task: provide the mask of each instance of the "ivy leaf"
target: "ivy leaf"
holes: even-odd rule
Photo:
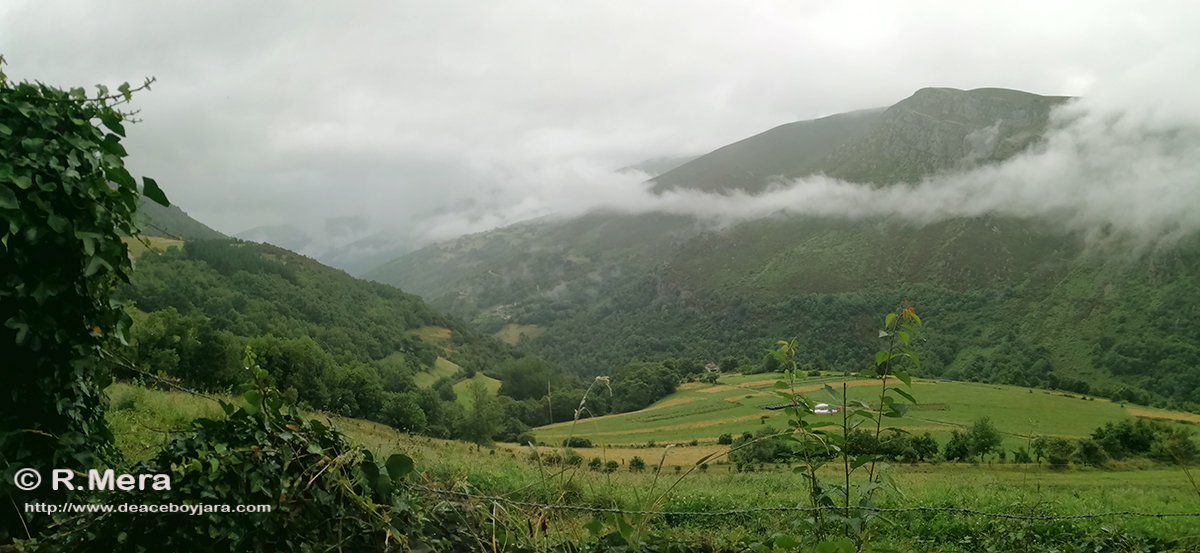
[[[374,488],[378,486],[380,479],[380,472],[377,465],[372,461],[364,459],[360,464],[360,469],[365,480],[364,484],[368,485],[369,487]]]
[[[56,232],[60,234],[64,233],[68,229],[69,223],[66,219],[56,214],[51,214],[47,220],[47,224]]]
[[[125,137],[125,129],[121,123],[121,119],[119,116],[112,113],[101,113],[99,117],[104,126],[118,136]]]
[[[582,527],[587,529],[592,538],[598,538],[603,530],[603,524],[599,517],[595,517]]]
[[[14,192],[7,186],[2,186],[0,189],[0,208],[5,209],[19,209],[19,202]]]
[[[147,177],[143,177],[143,195],[153,201],[164,207],[169,207],[170,203],[165,194],[157,184],[154,179]]]
[[[127,157],[127,152],[120,143],[120,140],[116,134],[107,134],[104,138],[98,145],[104,151],[115,156],[122,157]]]
[[[36,301],[38,305],[44,305],[47,298],[58,293],[54,290],[44,282],[39,283],[30,296]]]
[[[3,124],[0,124],[0,134],[7,135],[11,135],[12,133],[11,129],[7,126]]]
[[[131,316],[126,311],[121,310],[119,319],[116,326],[115,333],[120,343],[125,346],[130,345],[127,338],[128,332],[133,323]]]
[[[401,454],[394,454],[388,458],[385,466],[389,476],[394,482],[402,479],[414,470],[414,462],[409,456]]]
[[[101,256],[92,256],[85,269],[85,277],[90,277],[98,272],[101,267],[102,266],[110,271],[114,268],[110,263]]]
[[[108,180],[116,183],[126,188],[132,188],[136,187],[136,182],[126,169],[120,166],[113,166],[115,167],[110,167],[105,170],[105,176]]]

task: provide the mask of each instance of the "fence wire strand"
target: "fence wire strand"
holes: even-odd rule
[[[489,496],[441,489],[414,483],[412,486],[432,493],[486,501],[498,502],[520,507],[526,507],[550,510],[577,511],[595,513],[611,513],[635,515],[718,517],[774,512],[867,511],[882,513],[906,513],[911,512],[948,513],[1018,520],[1034,520],[1043,521],[1085,519],[1124,516],[1152,518],[1185,517],[1200,518],[1200,512],[1184,513],[1148,513],[1132,511],[1119,511],[1070,515],[1022,515],[1002,513],[994,513],[965,508],[920,506],[901,508],[862,507],[854,506],[848,508],[844,506],[790,507],[785,506],[752,508],[721,511],[661,511],[631,510],[563,504],[557,505],[518,501],[499,496]]]

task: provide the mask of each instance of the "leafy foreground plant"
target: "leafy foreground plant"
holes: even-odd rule
[[[859,377],[881,379],[878,403],[873,406],[861,400],[849,398],[846,382],[839,391],[827,385],[823,388],[839,407],[840,427],[835,431],[818,428],[807,418],[815,414],[817,405],[797,391],[796,342],[781,341],[778,348],[770,351],[785,369],[785,377],[775,383],[776,394],[791,403],[785,410],[791,430],[778,437],[795,445],[803,462],[793,471],[803,476],[808,487],[810,514],[796,522],[797,539],[779,536],[773,546],[787,548],[806,545],[815,547],[819,551],[842,552],[862,551],[870,540],[870,523],[879,516],[874,499],[878,491],[896,487],[886,474],[888,466],[880,452],[887,439],[906,432],[897,428],[883,428],[884,418],[902,418],[908,405],[897,401],[898,397],[913,403],[917,402],[910,393],[896,386],[889,387],[889,379],[894,378],[911,389],[911,377],[903,368],[907,365],[919,368],[919,357],[909,346],[922,330],[922,321],[906,302],[903,308],[886,316],[878,336],[886,341],[886,347],[875,354],[875,367],[860,372]],[[833,460],[841,461],[842,480],[837,483],[825,483],[818,478],[817,471]],[[870,442],[865,453],[850,444],[851,436],[865,424],[870,430]],[[857,482],[853,479],[854,473],[866,469],[865,480]]]
[[[919,357],[909,346],[922,330],[922,321],[907,304],[897,312],[888,314],[878,336],[886,340],[886,347],[876,354],[876,367],[861,371],[860,376],[882,380],[877,406],[847,396],[845,383],[840,393],[826,384],[825,389],[838,404],[842,420],[838,431],[819,429],[806,418],[815,414],[816,404],[797,391],[797,383],[802,376],[795,361],[797,342],[780,341],[778,349],[768,350],[778,361],[786,376],[775,383],[775,394],[788,401],[789,430],[762,435],[739,443],[724,453],[714,453],[698,460],[661,493],[656,494],[657,476],[641,511],[654,511],[683,479],[710,461],[726,456],[736,459],[744,452],[767,445],[769,440],[784,440],[803,462],[793,472],[803,475],[808,488],[810,514],[794,523],[795,536],[776,534],[765,540],[742,545],[741,550],[758,552],[812,550],[824,553],[853,553],[869,547],[871,522],[879,517],[874,500],[877,491],[895,486],[887,476],[887,465],[880,453],[885,433],[904,433],[901,429],[883,428],[883,419],[902,417],[907,405],[897,401],[897,396],[915,404],[915,398],[905,390],[888,384],[892,377],[911,388],[911,379],[904,366],[919,367]],[[619,550],[687,550],[683,546],[649,531],[652,514],[604,513],[585,525],[598,547]],[[872,447],[868,453],[851,454],[847,438],[864,424],[874,427],[871,432]],[[840,484],[821,482],[816,472],[836,457],[842,462],[843,478]],[[866,466],[865,482],[854,483],[852,475]]]
[[[135,92],[148,87],[152,79],[134,90],[125,82],[114,95],[101,85],[93,97],[80,88],[66,91],[39,83],[10,83],[2,70],[5,61],[0,55],[0,389],[0,481],[10,485],[18,470],[34,469],[44,473],[56,468],[83,471],[113,455],[111,434],[104,422],[100,401],[106,373],[100,359],[101,347],[124,341],[131,319],[109,296],[116,282],[129,280],[132,266],[123,237],[136,235],[144,223],[136,211],[141,196],[167,206],[169,202],[152,179],[143,179],[142,191],[124,165],[125,150],[120,142],[132,114],[119,109]],[[50,519],[43,515],[21,516],[15,506],[31,501],[70,501],[75,493],[63,487],[34,494],[6,485],[0,487],[0,542],[38,532]]]
[[[239,407],[221,402],[227,416],[224,420],[200,419],[191,431],[173,441],[157,458],[134,467],[133,474],[170,474],[172,482],[170,491],[118,491],[92,499],[103,504],[212,506],[202,514],[172,513],[110,513],[80,516],[59,521],[50,536],[22,544],[32,551],[317,551],[338,550],[353,551],[477,549],[477,545],[457,509],[442,509],[436,517],[419,506],[403,481],[414,470],[411,458],[397,453],[379,465],[368,450],[350,446],[344,434],[315,420],[303,420],[292,407],[285,412],[279,393],[268,384],[268,372],[255,364],[253,353],[248,348],[245,362],[252,375]],[[224,508],[267,504],[269,513],[236,513]]]

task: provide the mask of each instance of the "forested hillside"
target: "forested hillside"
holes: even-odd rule
[[[119,290],[135,320],[127,356],[142,371],[175,379],[190,387],[205,390],[230,390],[244,380],[243,353],[249,345],[289,400],[308,407],[378,421],[400,429],[441,437],[456,437],[484,443],[494,440],[517,441],[530,427],[572,419],[590,384],[537,357],[514,352],[511,347],[431,308],[418,297],[383,284],[358,279],[278,246],[229,239],[189,241],[181,248],[143,253],[131,283]],[[639,364],[613,379],[611,390],[596,391],[581,416],[639,409],[672,392],[676,382],[698,367],[677,367],[672,363]],[[477,386],[473,378],[478,372],[501,381],[498,397]],[[471,395],[459,402],[459,392]]]
[[[717,229],[683,215],[595,213],[572,220],[527,223],[431,246],[374,269],[366,277],[407,288],[490,334],[508,325],[538,328],[521,346],[583,375],[610,374],[631,359],[720,362],[754,371],[764,366],[765,349],[780,338],[799,336],[807,363],[852,372],[869,362],[869,341],[875,337],[870,317],[905,298],[938,321],[923,375],[1086,391],[1129,401],[1194,410],[1200,402],[1200,325],[1200,237],[1192,236],[1151,248],[1114,238],[1092,242],[1037,219],[990,216],[919,224],[902,220],[777,215]],[[785,125],[717,150],[654,178],[653,190],[692,189],[708,192],[760,192],[776,181],[821,173],[848,181],[881,186],[1000,162],[1038,144],[1051,122],[1050,111],[1068,99],[1000,89],[925,89],[892,106]]]
[[[130,356],[144,369],[182,379],[188,385],[206,389],[226,389],[243,381],[242,354],[247,345],[257,352],[262,363],[273,368],[280,387],[295,400],[312,407],[385,422],[402,428],[454,436],[457,412],[442,417],[442,400],[430,390],[420,390],[413,382],[414,375],[431,367],[440,355],[471,371],[494,365],[508,356],[507,346],[431,309],[419,298],[383,284],[361,281],[292,252],[274,246],[224,239],[189,241],[184,247],[143,254],[131,283],[119,291],[134,312],[135,321]],[[428,343],[412,332],[423,327],[446,328],[450,337],[447,345]]]

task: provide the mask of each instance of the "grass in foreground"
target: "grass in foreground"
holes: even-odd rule
[[[650,467],[658,465],[664,448],[644,449],[594,448],[577,450],[586,460],[595,457],[620,462],[618,470],[609,474],[571,467],[542,465],[530,459],[532,449],[503,444],[495,448],[409,435],[378,424],[360,420],[314,415],[337,424],[378,457],[400,452],[414,458],[421,482],[438,487],[535,502],[639,509],[653,506],[650,500],[676,480],[675,466],[686,472],[691,451],[709,451],[704,447],[670,447],[661,474],[629,472],[628,457],[641,455]],[[893,476],[901,492],[887,492],[882,507],[934,506],[963,508],[1011,514],[1064,515],[1126,510],[1165,513],[1200,512],[1200,497],[1188,484],[1182,470],[1146,463],[1120,465],[1123,470],[1065,469],[1011,465],[928,464],[895,467]],[[1124,534],[1140,537],[1182,540],[1186,547],[1200,547],[1200,524],[1193,518],[1117,518],[1030,522],[935,513],[891,514],[892,524],[879,524],[876,543],[913,551],[1025,551],[1048,550],[1040,545],[1077,542],[1089,537]],[[691,473],[656,509],[668,511],[712,511],[801,504],[805,493],[802,481],[784,466],[764,465],[762,472],[736,473],[726,464],[713,464],[704,472]],[[216,403],[200,397],[117,384],[108,389],[112,404],[108,417],[122,451],[133,460],[151,457],[169,437],[161,432],[186,427],[189,420],[203,416],[221,416]],[[775,532],[794,532],[795,513],[769,513],[713,518],[674,516],[655,518],[654,529],[678,541],[726,545],[739,541],[760,539]],[[546,522],[552,540],[583,540],[588,514],[556,511]],[[537,519],[543,512],[496,506],[520,520]],[[831,469],[822,475],[831,479],[837,474]],[[541,448],[543,458],[552,451]]]

